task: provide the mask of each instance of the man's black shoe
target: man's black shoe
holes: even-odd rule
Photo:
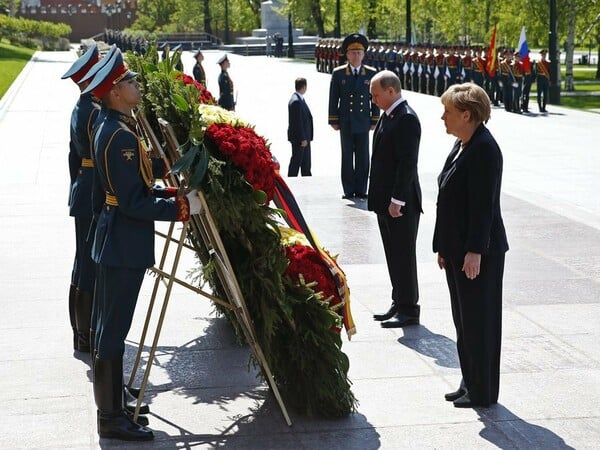
[[[475,402],[470,399],[469,393],[465,394],[459,398],[453,401],[454,407],[461,408],[466,408],[485,407],[489,407],[489,404],[483,404]]]
[[[402,313],[397,313],[394,317],[387,321],[381,323],[381,328],[401,328],[406,326],[415,325],[419,325],[419,318],[406,315]]]
[[[465,390],[461,388],[457,389],[459,390],[449,393],[445,394],[445,396],[444,396],[446,401],[454,401],[458,399],[466,394]]]
[[[357,194],[354,196],[360,200],[366,200],[368,199],[368,195],[366,194]]]
[[[386,313],[382,314],[375,314],[373,315],[373,319],[377,321],[386,321],[392,318],[396,313],[396,308],[395,304],[392,304],[390,308]]]
[[[342,199],[346,199],[350,200],[354,198],[354,194],[344,194],[342,197]]]

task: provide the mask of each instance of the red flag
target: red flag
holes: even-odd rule
[[[497,69],[497,59],[496,36],[496,31],[497,25],[495,25],[492,34],[489,50],[487,55],[487,59],[486,70],[490,77],[494,77]]]

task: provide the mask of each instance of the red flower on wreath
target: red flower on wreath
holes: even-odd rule
[[[268,201],[272,200],[275,188],[275,176],[276,164],[264,138],[258,136],[253,128],[247,127],[237,127],[224,123],[214,123],[207,128],[205,136],[216,144],[220,152],[231,159],[232,163],[243,171],[246,180],[256,190],[261,190],[266,193]]]
[[[176,79],[182,80],[185,85],[194,85],[197,89],[199,93],[198,102],[205,104],[213,104],[213,105],[217,103],[215,99],[210,92],[206,88],[205,86],[198,82],[188,75],[181,73],[176,76]]]
[[[337,286],[331,273],[328,268],[322,261],[321,257],[318,252],[309,246],[297,243],[293,245],[285,247],[286,256],[289,262],[285,275],[289,276],[294,283],[298,283],[300,274],[301,274],[307,284],[314,281],[318,284],[312,290],[322,293],[324,299],[328,299],[330,309],[340,303],[341,299],[337,289]],[[337,332],[341,330],[336,327]]]

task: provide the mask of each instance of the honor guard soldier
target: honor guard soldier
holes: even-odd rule
[[[410,65],[411,83],[411,89],[415,92],[419,92],[420,88],[420,77],[418,69],[419,67],[419,54],[418,47],[414,47],[410,55],[411,67]]]
[[[539,111],[545,113],[549,90],[550,75],[549,72],[550,63],[546,58],[547,50],[543,49],[540,52],[542,59],[535,64],[535,69],[537,88],[537,99]]]
[[[434,75],[436,88],[436,94],[439,98],[445,92],[446,86],[446,60],[443,47],[441,47],[436,49],[435,57],[435,66]]]
[[[95,322],[97,305],[93,300],[96,266],[91,257],[91,250],[95,225],[93,218],[92,188],[94,175],[93,171],[94,165],[91,137],[102,112],[99,99],[89,93],[82,94],[72,113],[71,124],[71,142],[81,162],[75,180],[71,186],[70,199],[70,211],[71,215],[75,214],[77,243],[76,258],[79,271],[76,307],[75,314],[78,332],[77,350],[94,353]],[[94,76],[110,59],[117,49],[114,43],[108,53],[93,65],[77,83],[82,91],[86,89]]]
[[[379,71],[385,70],[386,60],[386,46],[382,42],[379,46],[378,53],[377,51],[378,61],[376,66],[374,66],[378,72]]]
[[[179,44],[172,48],[172,57],[170,57],[176,61],[174,67],[177,71],[183,72],[184,69],[182,61],[182,46],[183,45]]]
[[[386,51],[386,70],[389,70],[395,73],[396,73],[397,68],[396,67],[397,49],[395,44],[388,44],[388,47]]]
[[[218,101],[219,106],[227,110],[231,111],[235,110],[234,89],[233,82],[229,76],[228,71],[230,64],[227,55],[222,55],[217,62],[221,68],[221,72],[218,79],[220,94]]]
[[[513,57],[512,51],[508,50],[504,50],[504,57],[499,66],[500,72],[500,79],[502,90],[502,100],[505,110],[509,112],[513,111],[513,85],[515,82],[512,65]]]
[[[141,92],[134,72],[129,71],[123,60],[121,52],[117,50],[104,67],[100,69],[84,92],[100,98],[105,109],[102,118],[94,132],[93,147],[96,162],[94,183],[105,191],[105,201],[98,213],[98,220],[92,250],[92,258],[97,264],[95,301],[99,303],[99,315],[96,326],[96,354],[93,364],[94,377],[93,384],[95,401],[98,409],[97,424],[100,437],[127,440],[153,440],[153,431],[133,421],[124,409],[123,398],[123,365],[124,341],[129,331],[145,271],[154,264],[154,220],[171,221],[188,220],[191,214],[200,212],[200,204],[196,191],[172,198],[158,198],[176,195],[176,189],[155,190],[154,176],[163,176],[166,170],[161,160],[151,162],[142,145],[137,133],[133,110],[141,102]]]
[[[526,63],[522,61],[523,65],[523,73],[524,71],[523,80],[522,100],[521,103],[523,112],[527,113],[529,112],[528,107],[530,95],[530,91],[532,82],[532,68],[530,63]]]
[[[473,64],[472,51],[470,47],[465,47],[463,55],[461,57],[461,65],[464,72],[464,76],[462,78],[461,82],[469,82],[473,80]]]
[[[514,57],[511,68],[516,82],[513,83],[513,90],[512,94],[513,96],[512,111],[521,114],[521,100],[523,84],[524,70],[523,64],[520,58],[520,52],[515,52]]]
[[[411,56],[410,45],[408,44],[404,46],[403,55],[404,64],[402,70],[404,81],[403,85],[405,89],[410,90],[412,89],[411,80],[411,74],[410,70],[411,60]]]
[[[432,46],[428,46],[424,58],[424,62],[426,69],[426,93],[429,95],[435,95],[435,79],[434,75],[435,69],[435,58]]]
[[[69,291],[69,314],[73,335],[73,346],[75,351],[90,352],[89,338],[95,276],[95,265],[91,257],[91,243],[87,238],[93,216],[91,197],[93,174],[93,162],[91,154],[91,142],[92,126],[98,114],[100,107],[99,101],[89,93],[82,94],[90,81],[80,82],[99,59],[98,47],[94,43],[82,56],[78,58],[61,79],[71,78],[79,87],[80,95],[71,115],[69,153],[68,158],[70,177],[70,184],[68,204],[70,217],[74,217],[75,227],[76,248]]]
[[[481,48],[477,47],[475,50],[475,56],[472,61],[473,69],[473,82],[480,87],[484,88],[484,82],[486,63],[485,59],[481,55]]]
[[[365,53],[365,58],[364,60],[367,65],[374,67],[377,65],[373,62],[376,61],[377,49],[374,42],[372,40],[369,44],[367,51]]]
[[[333,129],[340,131],[342,156],[341,161],[341,177],[344,194],[342,198],[351,199],[356,197],[360,200],[366,200],[369,169],[369,131],[373,130],[379,118],[379,108],[370,101],[370,80],[376,73],[375,68],[361,64],[369,42],[364,35],[356,33],[346,37],[342,44],[342,51],[346,55],[348,63],[337,68],[332,75],[329,92],[329,111],[328,122]]]
[[[403,49],[403,44],[399,44],[396,54],[396,68],[395,72],[398,77],[399,77],[401,84],[401,89],[404,89],[404,74],[403,70],[405,61],[404,62]]]
[[[205,87],[206,87],[206,76],[205,71],[202,65],[202,62],[204,59],[201,49],[197,49],[193,55],[196,62],[193,68],[193,75],[194,79]]]
[[[449,78],[447,80],[447,87],[457,83],[460,71],[460,59],[456,52],[456,47],[451,47],[446,57],[446,66],[448,70],[449,74]]]

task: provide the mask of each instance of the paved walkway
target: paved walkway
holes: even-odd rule
[[[67,309],[67,289],[74,247],[73,224],[67,213],[67,160],[69,115],[78,93],[72,82],[58,79],[75,59],[74,53],[37,53],[0,103],[0,165],[4,170],[0,185],[0,309],[0,449],[78,449],[115,448],[200,449],[218,447],[248,449],[541,449],[560,448],[595,449],[600,446],[600,223],[600,154],[598,150],[598,115],[551,106],[548,114],[515,115],[495,108],[489,126],[499,142],[505,157],[503,208],[510,242],[505,278],[504,327],[500,404],[489,409],[459,410],[443,400],[444,393],[455,388],[460,378],[447,290],[431,249],[437,174],[454,139],[444,133],[439,99],[407,92],[405,96],[420,116],[424,128],[419,165],[425,205],[417,244],[422,311],[421,326],[398,330],[382,330],[370,317],[387,306],[390,288],[375,218],[363,205],[340,199],[338,135],[326,125],[329,75],[317,73],[312,65],[293,61],[231,55],[231,75],[238,91],[238,112],[271,141],[273,152],[286,168],[290,153],[286,137],[287,104],[296,76],[308,78],[307,98],[316,123],[312,177],[289,180],[309,222],[325,247],[338,254],[349,279],[358,334],[343,346],[350,359],[353,390],[360,402],[358,413],[343,420],[328,421],[300,417],[292,412],[293,427],[288,427],[268,390],[247,367],[248,349],[236,347],[225,321],[215,318],[209,301],[182,289],[174,289],[151,375],[147,400],[151,405],[150,426],[157,432],[154,443],[139,444],[97,439],[89,360],[71,351]],[[146,280],[127,345],[126,358],[129,369],[139,341],[152,283]],[[217,53],[205,53],[209,88],[217,93]],[[185,68],[191,73],[192,56],[185,53]],[[193,266],[192,255],[185,255],[183,269]]]

